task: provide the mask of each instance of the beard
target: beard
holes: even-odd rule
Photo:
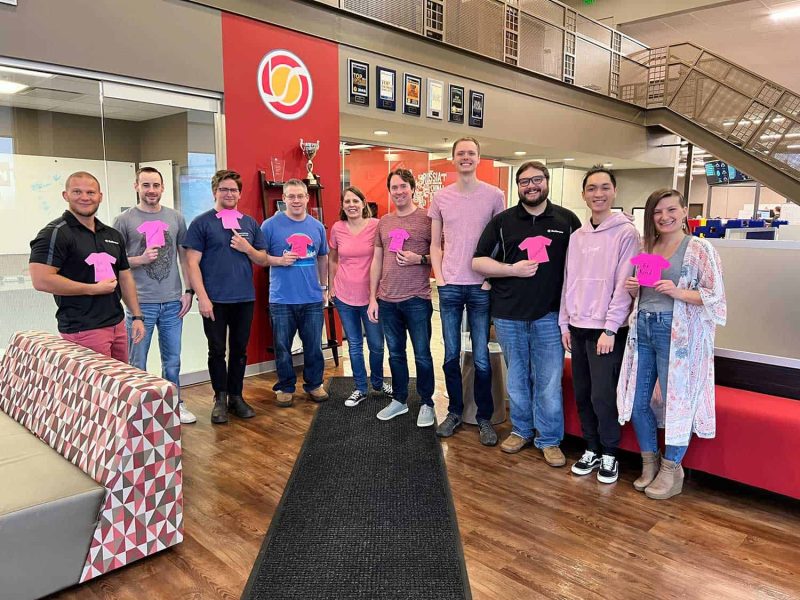
[[[520,202],[521,202],[528,207],[533,208],[538,207],[548,199],[549,190],[541,191],[539,197],[535,200],[528,200],[525,195],[520,192],[518,193]]]

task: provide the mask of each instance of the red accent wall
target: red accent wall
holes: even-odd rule
[[[306,176],[305,160],[299,146],[299,140],[320,141],[320,149],[314,161],[314,170],[325,187],[323,207],[325,225],[329,229],[338,216],[340,181],[338,63],[338,45],[295,32],[230,14],[222,13],[223,62],[228,168],[241,172],[243,179],[243,191],[238,210],[254,217],[260,224],[264,219],[257,169],[269,169],[270,158],[276,156],[285,159],[285,179]],[[274,115],[263,103],[257,81],[259,64],[266,53],[276,49],[285,49],[298,56],[310,72],[313,88],[313,98],[309,110],[297,120],[283,120]],[[255,316],[248,351],[248,363],[257,363],[274,358],[265,351],[272,339],[267,310],[268,301],[266,273],[258,268],[255,278],[257,299]]]

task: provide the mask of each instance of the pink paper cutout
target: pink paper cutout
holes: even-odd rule
[[[390,241],[388,250],[392,252],[399,252],[403,250],[404,241],[410,238],[408,231],[402,228],[397,228],[392,230],[388,234]]]
[[[552,243],[551,239],[544,236],[533,236],[525,239],[519,246],[520,249],[527,250],[528,260],[534,261],[538,263],[542,263],[549,262],[549,256],[547,252],[547,247]]]
[[[290,252],[291,252],[297,255],[301,258],[307,257],[309,245],[310,246],[314,244],[310,237],[304,234],[296,233],[288,237],[286,240],[291,246]]]
[[[222,221],[223,228],[229,230],[240,229],[240,225],[238,219],[242,218],[245,215],[234,209],[225,209],[217,212],[216,217]]]
[[[670,267],[670,262],[663,257],[656,254],[641,253],[630,260],[631,263],[637,267],[636,272],[636,276],[640,286],[649,287],[654,287],[656,282],[662,279],[662,270]]]
[[[86,263],[94,266],[94,276],[95,282],[110,279],[115,279],[116,276],[111,265],[116,263],[116,258],[105,252],[99,253],[91,253],[85,260]]]
[[[169,229],[169,225],[162,221],[157,220],[144,222],[137,228],[137,232],[145,235],[147,248],[154,247],[163,247],[165,244],[164,232]]]

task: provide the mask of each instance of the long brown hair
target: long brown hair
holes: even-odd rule
[[[347,221],[347,216],[344,210],[343,205],[344,197],[347,192],[351,192],[361,200],[364,205],[362,212],[362,216],[364,219],[368,219],[372,217],[371,209],[370,208],[363,193],[360,189],[354,186],[349,186],[342,191],[340,202],[340,208],[339,219],[343,221]]]
[[[644,219],[644,228],[643,245],[646,252],[651,253],[653,249],[658,236],[654,221],[654,212],[657,205],[662,199],[670,197],[676,197],[679,201],[680,206],[686,209],[688,205],[683,195],[675,189],[664,188],[653,191],[646,201]],[[688,231],[688,220],[684,218],[682,226],[684,231]]]

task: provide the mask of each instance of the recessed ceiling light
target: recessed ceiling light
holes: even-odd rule
[[[376,130],[372,132],[374,135],[383,136],[388,135],[389,133],[389,131],[383,130]]]
[[[563,158],[562,161],[566,162],[570,161],[574,161],[576,159],[572,158]]]
[[[800,17],[800,7],[796,6],[787,9],[779,10],[770,13],[770,18],[774,20],[781,20],[795,18]]]
[[[42,72],[25,69],[18,68],[14,67],[0,66],[0,72],[12,73],[14,74],[44,78],[51,78],[55,77],[55,74],[46,73]]]
[[[24,90],[28,88],[29,86],[19,83],[10,81],[0,80],[0,94],[14,94]]]
[[[605,168],[611,168],[613,165],[613,163],[604,163],[601,165]]]
[[[527,154],[527,152],[525,151],[521,151],[517,150],[519,151],[514,151],[514,154],[517,156],[523,156]]]

